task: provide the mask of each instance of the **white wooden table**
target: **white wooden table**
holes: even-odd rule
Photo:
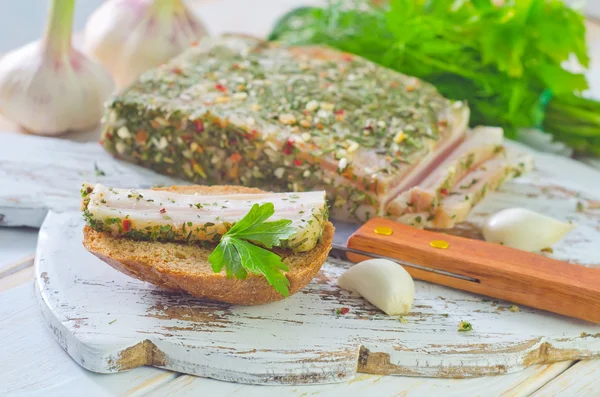
[[[80,367],[59,347],[42,321],[34,299],[32,268],[38,230],[28,229],[0,229],[0,396],[40,395],[49,396],[186,396],[206,395],[225,396],[361,396],[438,396],[600,396],[600,360],[568,362],[534,366],[515,374],[482,378],[455,380],[383,376],[362,374],[350,382],[331,385],[287,387],[283,386],[253,386],[228,383],[180,374],[154,368],[140,368],[119,374],[101,375],[88,372]],[[218,33],[230,27],[255,34],[265,34],[269,28],[269,21],[289,8],[303,2],[296,0],[253,0],[244,13],[239,9],[249,2],[238,0],[216,0],[197,5],[199,12],[213,33]],[[590,25],[589,34],[592,53],[596,55],[593,67],[598,71],[590,76],[594,92],[600,92],[600,25]],[[16,127],[0,119],[0,131],[17,131]]]

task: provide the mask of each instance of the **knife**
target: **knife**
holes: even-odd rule
[[[413,278],[509,301],[540,309],[600,324],[600,268],[593,268],[558,260],[496,244],[420,229],[382,218],[373,218],[352,233],[347,233],[353,229],[345,225],[340,228],[336,222],[336,235],[330,255],[356,262],[371,258],[390,259],[405,267]],[[339,241],[349,235],[345,244]]]

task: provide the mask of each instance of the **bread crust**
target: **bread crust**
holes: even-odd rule
[[[212,250],[194,245],[143,241],[135,241],[128,239],[115,237],[105,232],[98,232],[86,225],[83,231],[84,237],[83,244],[91,253],[117,270],[130,276],[170,290],[184,291],[196,297],[234,304],[247,305],[258,305],[280,300],[285,298],[276,292],[261,275],[248,274],[247,278],[243,280],[227,278],[224,270],[220,273],[213,272],[207,259]],[[290,270],[286,275],[290,283],[289,291],[291,296],[308,284],[318,272],[325,261],[330,251],[334,233],[334,226],[329,221],[325,226],[323,234],[317,246],[309,252],[297,253],[282,250],[278,252]],[[234,186],[175,186],[161,189],[182,193],[196,193],[207,195],[246,193],[263,193],[259,189]]]

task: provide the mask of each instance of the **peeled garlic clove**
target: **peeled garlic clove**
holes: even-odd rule
[[[126,87],[142,73],[163,63],[190,47],[192,43],[207,35],[205,27],[184,4],[181,0],[107,0],[89,17],[85,30],[85,49],[111,72],[119,90]]]
[[[550,247],[559,241],[568,233],[574,229],[577,225],[562,222],[550,217],[522,208],[511,208],[497,212],[488,218],[482,230],[485,240],[489,242],[501,244],[506,246],[531,252],[538,251]]]
[[[413,280],[409,273],[400,265],[392,261],[384,259],[371,259],[359,263],[353,266],[341,275],[338,281],[338,286],[343,289],[359,294],[372,304],[389,315],[401,315],[406,314],[410,311],[414,299],[415,289]]]
[[[43,135],[55,135],[71,130],[81,130],[88,129],[99,123],[104,111],[104,103],[110,96],[114,87],[111,77],[100,65],[93,62],[71,47],[71,27],[74,5],[74,0],[53,0],[48,27],[44,38],[8,53],[0,59],[0,111],[5,117],[32,132]]]

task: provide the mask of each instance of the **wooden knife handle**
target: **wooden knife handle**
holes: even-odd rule
[[[590,268],[548,258],[538,254],[530,253],[496,244],[423,230],[381,218],[374,218],[367,222],[348,239],[347,247],[361,251],[378,254],[415,264],[459,274],[477,279],[479,283],[406,267],[407,271],[415,278],[520,304],[593,322],[600,323],[600,268]],[[430,242],[434,240],[445,240],[450,244],[447,249],[432,248]],[[375,227],[387,227],[392,229],[393,233],[387,236],[374,233]],[[367,257],[348,253],[349,259],[355,262],[367,259]]]

